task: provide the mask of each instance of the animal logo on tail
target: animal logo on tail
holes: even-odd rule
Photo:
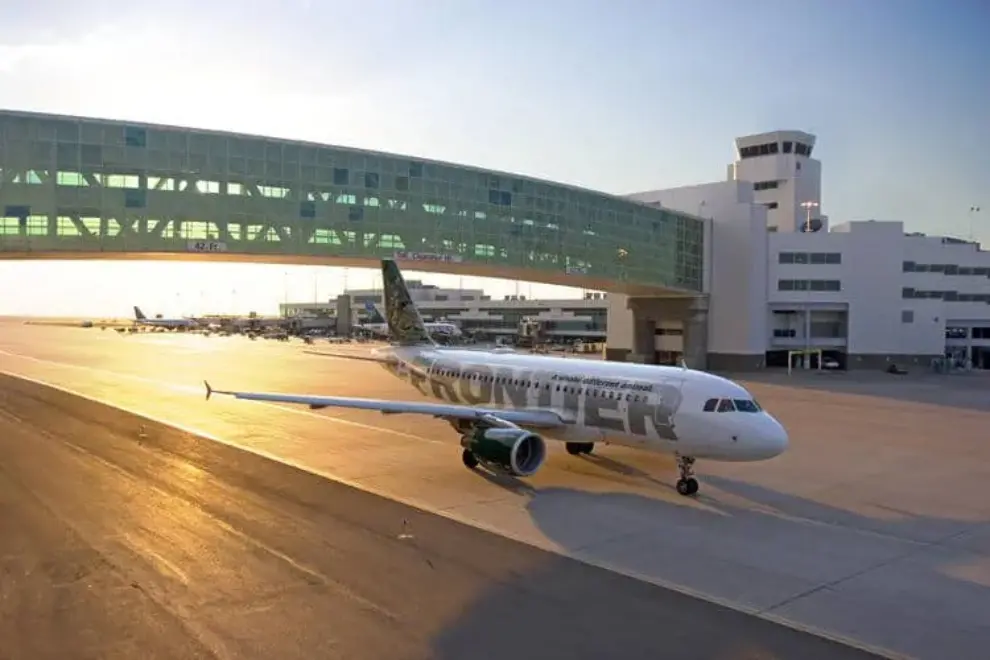
[[[420,344],[435,345],[427,330],[418,310],[412,301],[399,268],[393,260],[382,260],[382,269],[384,292],[385,315],[391,336],[396,343],[407,345]]]

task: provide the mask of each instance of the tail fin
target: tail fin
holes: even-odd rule
[[[144,320],[147,318],[145,315],[138,306],[133,306],[135,317],[138,320]]]
[[[365,308],[368,315],[368,321],[371,323],[385,323],[385,320],[374,303],[367,301],[365,304]]]
[[[392,338],[395,342],[407,345],[420,344],[435,345],[427,330],[418,310],[412,301],[401,273],[395,261],[388,259],[382,259],[382,268],[385,311],[386,321]]]

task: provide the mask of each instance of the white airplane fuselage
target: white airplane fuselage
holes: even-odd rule
[[[194,321],[183,319],[139,319],[135,321],[139,325],[154,327],[172,328],[185,327],[192,327],[197,325]]]
[[[528,409],[553,410],[568,423],[555,429],[526,428],[545,438],[571,443],[606,443],[665,453],[724,461],[757,461],[771,458],[785,451],[789,439],[783,426],[757,404],[747,390],[735,382],[706,372],[670,367],[524,354],[416,346],[392,346],[374,351],[388,372],[410,382],[422,395],[447,402],[487,409]]]

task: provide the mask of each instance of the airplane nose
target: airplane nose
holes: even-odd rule
[[[766,454],[767,458],[772,458],[784,452],[787,448],[789,444],[789,438],[786,429],[774,418],[768,415],[766,427],[761,439],[761,448]]]

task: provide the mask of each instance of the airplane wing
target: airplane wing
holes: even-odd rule
[[[396,360],[387,358],[364,355],[337,353],[321,351],[304,350],[303,353],[324,357],[372,362],[382,364],[397,364]]]
[[[478,421],[494,426],[526,426],[544,428],[555,428],[570,423],[555,411],[544,409],[512,410],[492,409],[442,403],[397,401],[361,398],[227,391],[212,388],[209,383],[204,381],[207,399],[216,394],[247,400],[306,405],[312,409],[335,407],[378,411],[384,414],[419,414],[448,419],[458,419]]]

